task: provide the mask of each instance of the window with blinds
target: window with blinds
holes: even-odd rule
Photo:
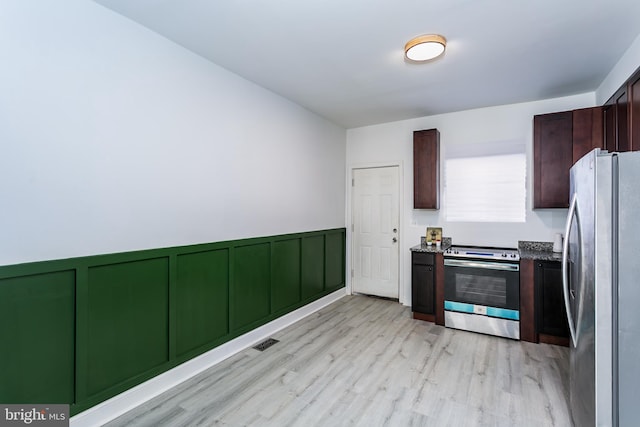
[[[445,161],[445,188],[446,220],[452,222],[525,222],[526,210],[526,155],[524,143],[508,141],[506,142],[497,142],[448,146]]]

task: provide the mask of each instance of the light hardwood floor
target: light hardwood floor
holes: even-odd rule
[[[111,422],[108,426],[345,426],[571,426],[567,402],[568,352],[566,348],[543,344],[534,344],[450,329],[411,318],[410,309],[395,302],[364,296],[348,296],[272,336],[281,341],[262,352],[250,348],[243,351]]]

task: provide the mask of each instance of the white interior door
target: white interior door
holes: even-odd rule
[[[352,263],[353,267],[352,292],[394,298],[399,298],[398,268],[399,260],[399,168],[395,166],[353,170],[352,198],[353,202],[352,235]]]

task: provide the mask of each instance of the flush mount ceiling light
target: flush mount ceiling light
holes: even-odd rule
[[[422,35],[414,38],[405,44],[405,55],[407,59],[417,62],[427,61],[435,58],[439,56],[444,52],[446,45],[446,39],[442,36],[434,34],[429,35]]]

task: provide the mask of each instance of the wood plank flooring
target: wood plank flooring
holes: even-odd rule
[[[347,426],[571,426],[567,401],[568,352],[566,348],[544,344],[534,344],[450,329],[411,318],[410,309],[392,301],[358,295],[348,296],[274,335],[279,342],[262,352],[250,348],[243,351],[111,422],[108,426]]]

